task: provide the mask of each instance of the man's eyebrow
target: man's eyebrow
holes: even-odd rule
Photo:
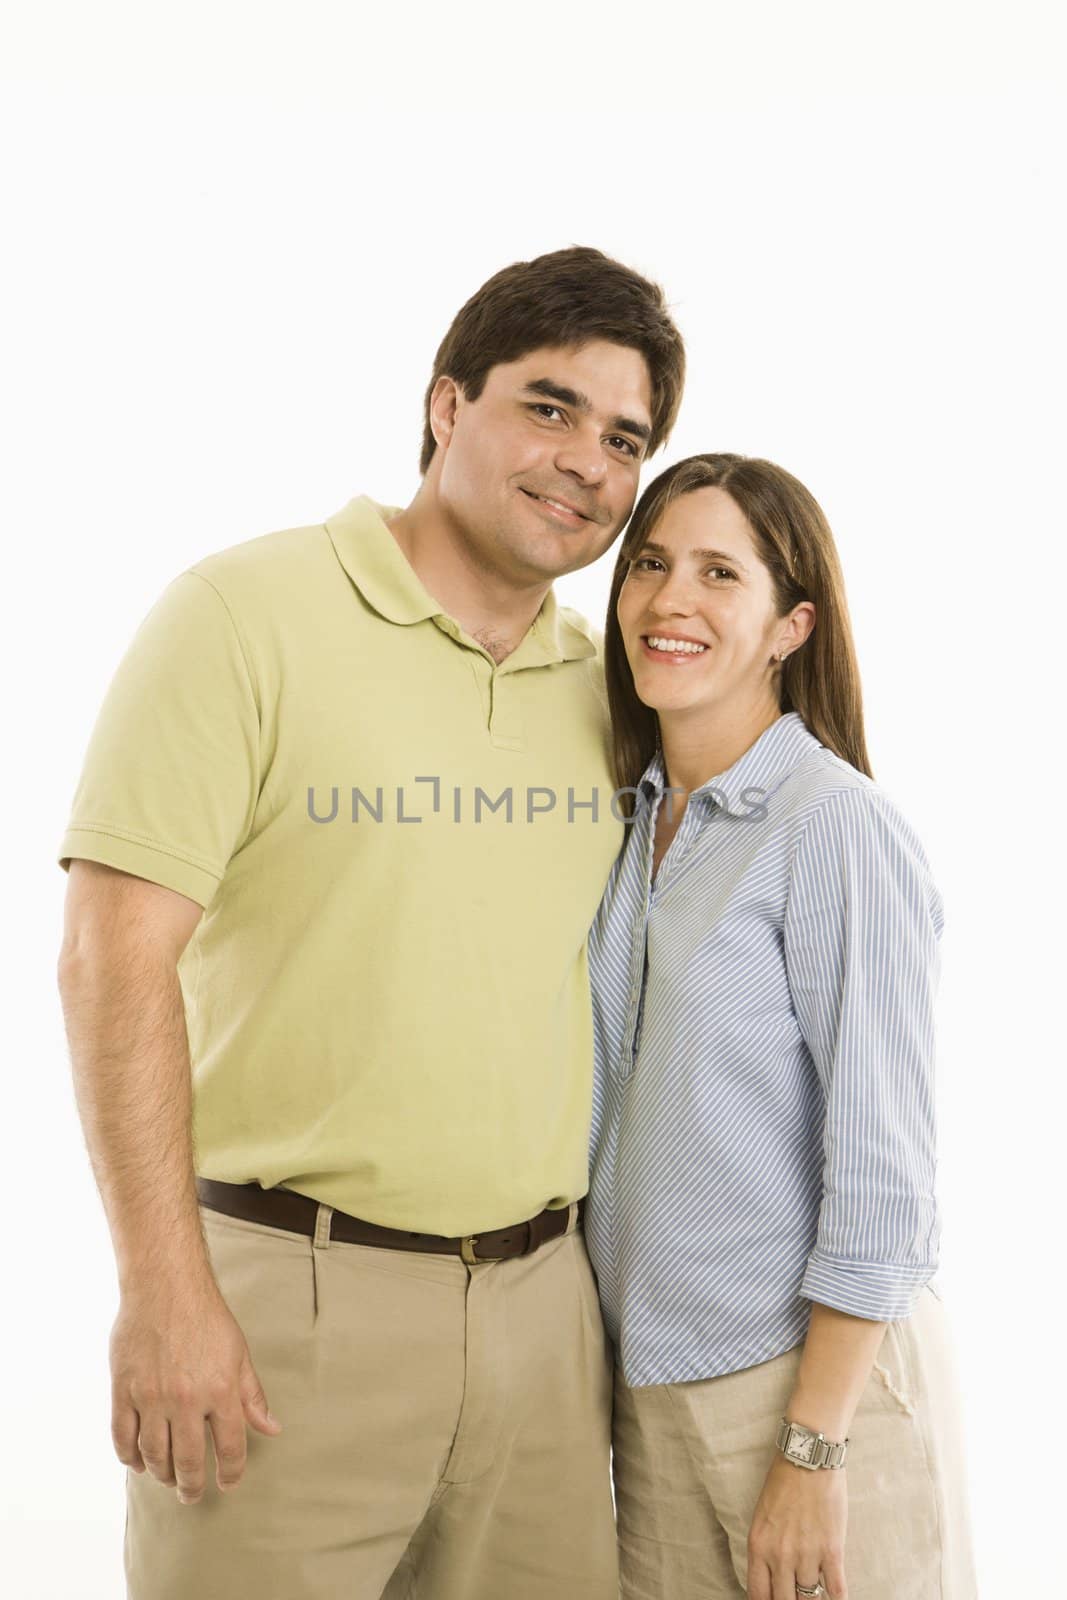
[[[738,558],[728,552],[701,548],[694,548],[688,553],[696,558],[714,560],[727,563],[747,575],[748,570]],[[669,555],[670,553],[665,546],[650,541],[645,543],[638,555],[649,552],[657,556]]]
[[[584,414],[590,413],[593,408],[588,396],[548,378],[540,378],[524,384],[524,390],[567,405]],[[649,425],[625,416],[616,416],[609,425],[613,430],[630,434],[646,443],[650,440],[652,431]]]

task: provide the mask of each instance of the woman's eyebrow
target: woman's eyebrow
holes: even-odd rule
[[[701,548],[694,548],[689,551],[689,555],[702,559],[711,559],[727,563],[747,575],[748,570],[738,558],[728,552]],[[653,542],[647,542],[641,549],[661,556],[670,554],[666,547]]]

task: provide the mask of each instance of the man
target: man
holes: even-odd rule
[[[610,1362],[580,1227],[592,1085],[585,936],[622,833],[612,803],[600,662],[589,625],[554,602],[551,580],[599,558],[628,520],[643,459],[667,437],[680,401],[685,355],[658,288],[595,250],[574,247],[504,269],[461,309],[439,350],[426,398],[421,488],[405,511],[357,498],[324,525],[283,531],[210,555],[173,581],[142,625],[112,683],[94,733],[59,858],[71,869],[60,977],[78,1100],[119,1263],[121,1302],[111,1341],[114,1447],[129,1470],[126,1568],[132,1600],[338,1600],[578,1600],[605,1600],[618,1592],[608,1470]]]

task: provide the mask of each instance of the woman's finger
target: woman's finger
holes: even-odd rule
[[[807,1562],[799,1564],[794,1574],[793,1593],[793,1600],[808,1600],[801,1591],[805,1589],[813,1591],[817,1591],[821,1582],[824,1586],[824,1595],[826,1595],[825,1580],[819,1570],[817,1563]]]
[[[843,1559],[836,1553],[827,1555],[824,1559],[824,1583],[829,1600],[847,1600],[847,1585]]]
[[[796,1588],[797,1578],[796,1567],[793,1561],[776,1563],[772,1568],[772,1592],[773,1600],[797,1600]]]
[[[766,1562],[760,1557],[750,1554],[748,1562],[746,1600],[774,1600],[772,1593],[771,1574]],[[790,1600],[796,1600],[793,1595]]]

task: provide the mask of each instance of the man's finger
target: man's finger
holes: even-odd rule
[[[281,1425],[270,1411],[266,1396],[250,1361],[246,1361],[242,1368],[239,1390],[245,1416],[249,1424],[261,1433],[273,1435],[281,1431]]]
[[[193,1504],[202,1499],[205,1481],[206,1437],[203,1414],[186,1411],[171,1420],[171,1437],[174,1472],[179,1499],[182,1503]]]
[[[142,1416],[137,1444],[142,1458],[149,1473],[162,1483],[172,1486],[175,1482],[171,1452],[169,1423],[165,1417],[157,1415],[148,1417]]]
[[[247,1453],[247,1438],[245,1416],[241,1409],[236,1408],[222,1412],[216,1412],[209,1415],[208,1422],[211,1429],[216,1465],[216,1483],[223,1492],[239,1483],[245,1469]]]
[[[126,1402],[117,1401],[113,1401],[111,1424],[111,1435],[115,1452],[119,1460],[131,1470],[141,1474],[146,1470],[137,1442],[140,1425],[140,1419],[136,1410]]]

